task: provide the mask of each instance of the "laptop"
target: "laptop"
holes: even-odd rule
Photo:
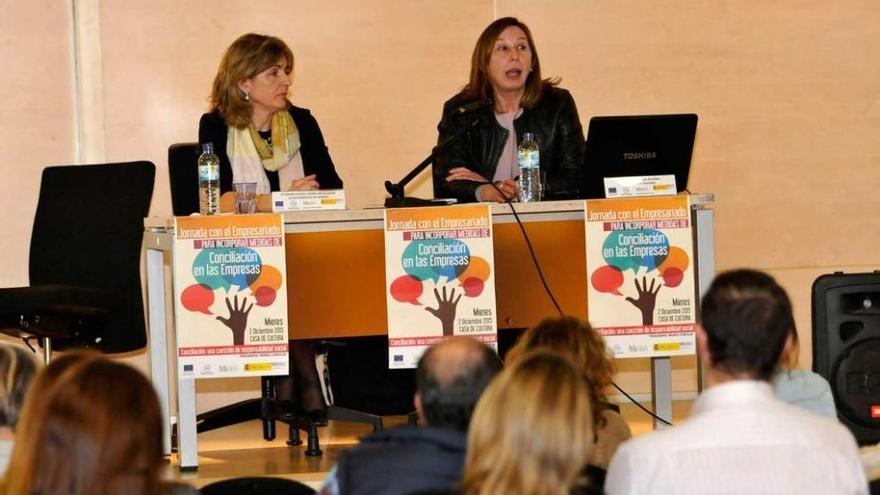
[[[665,115],[620,116],[597,116],[590,120],[585,148],[585,172],[581,195],[586,199],[605,198],[604,177],[675,175],[677,192],[686,190],[698,117],[694,114],[669,114]]]

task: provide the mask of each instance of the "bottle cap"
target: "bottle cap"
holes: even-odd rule
[[[211,142],[207,142],[202,144],[202,152],[205,153],[213,153],[213,143]]]

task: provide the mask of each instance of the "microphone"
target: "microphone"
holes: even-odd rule
[[[385,204],[386,208],[394,207],[425,206],[438,204],[436,200],[424,200],[417,198],[407,198],[404,193],[404,187],[433,162],[435,154],[449,144],[458,139],[481,122],[482,118],[478,115],[462,126],[432,149],[431,153],[402,179],[398,183],[394,183],[389,180],[385,180],[385,188],[391,197],[386,198]],[[487,102],[478,101],[461,106],[452,111],[453,114],[461,115],[485,106]],[[447,204],[441,201],[442,204]]]

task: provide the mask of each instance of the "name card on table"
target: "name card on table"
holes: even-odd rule
[[[606,198],[648,196],[668,196],[677,194],[677,189],[674,175],[670,174],[669,175],[617,177],[604,177],[605,192]]]
[[[292,211],[315,210],[343,210],[346,208],[345,193],[343,189],[331,189],[329,190],[312,190],[294,191],[272,192],[272,198],[273,212],[280,213]]]

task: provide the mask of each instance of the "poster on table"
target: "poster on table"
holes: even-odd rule
[[[175,218],[174,253],[174,289],[179,377],[208,378],[272,375],[286,375],[288,371],[288,321],[283,219],[281,215],[225,215],[184,217]]]
[[[585,205],[588,319],[602,336],[616,357],[653,357],[695,354],[695,337],[696,298],[690,199],[687,195],[665,197],[589,200]]]
[[[451,207],[416,208],[385,210],[385,233],[386,289],[390,368],[414,368],[420,356],[429,345],[452,336],[463,335],[471,336],[495,347],[497,342],[496,304],[494,281],[494,264],[491,214],[488,206],[457,206]]]

